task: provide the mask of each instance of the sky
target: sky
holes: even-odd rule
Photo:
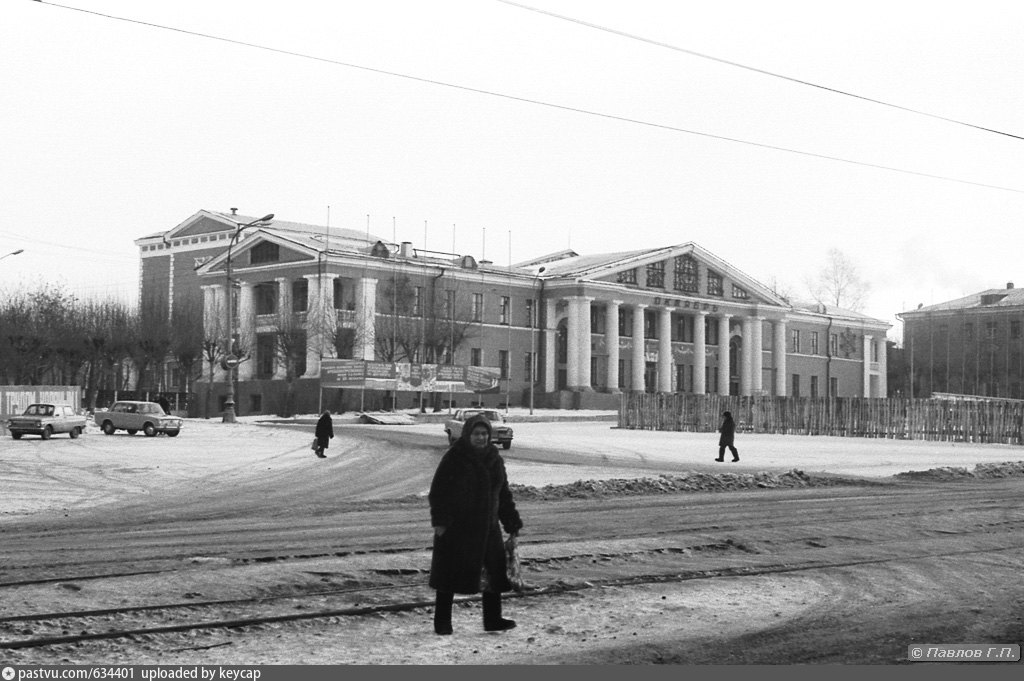
[[[1020,263],[1024,217],[1024,91],[1022,87],[1024,4],[1014,0],[856,2],[602,0],[396,0],[265,3],[215,0],[144,3],[119,0],[4,0],[0,5],[0,291],[52,283],[85,298],[136,299],[139,261],[134,239],[172,228],[202,209],[351,228],[436,251],[466,253],[504,265],[568,248],[585,255],[695,242],[755,279],[801,299],[832,248],[841,251],[872,286],[863,312],[893,324],[889,338],[901,340],[898,312],[1024,281]]]

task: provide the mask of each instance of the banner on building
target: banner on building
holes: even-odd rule
[[[321,363],[321,388],[364,388],[389,391],[398,391],[471,393],[500,392],[500,368],[487,367],[388,362],[353,359],[323,359]]]

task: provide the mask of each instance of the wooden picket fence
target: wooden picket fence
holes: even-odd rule
[[[723,412],[731,411],[739,432],[777,434],[819,435],[982,443],[1024,444],[1024,402],[1007,400],[960,401],[894,398],[805,398],[758,396],[746,397],[711,395],[645,393],[623,393],[619,409],[618,424],[620,428],[698,432],[715,432],[720,427]]]

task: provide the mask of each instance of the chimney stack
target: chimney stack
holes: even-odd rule
[[[237,215],[237,208],[235,207],[231,207],[230,210],[232,215]]]
[[[400,248],[400,253],[401,257],[406,258],[411,257],[412,243],[408,241],[402,241]]]
[[[1013,289],[1014,287],[1014,286],[1013,282],[1007,282],[1006,287],[1008,289]]]

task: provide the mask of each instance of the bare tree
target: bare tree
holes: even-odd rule
[[[284,367],[286,388],[285,400],[279,409],[278,415],[284,417],[294,416],[295,410],[295,382],[305,369],[308,341],[307,331],[296,321],[295,316],[290,310],[279,310],[274,339],[274,346],[275,358],[278,364]]]
[[[825,265],[820,269],[816,276],[807,280],[807,287],[814,300],[819,303],[860,312],[866,303],[870,290],[870,283],[862,278],[854,262],[838,249],[832,247],[828,252]]]

